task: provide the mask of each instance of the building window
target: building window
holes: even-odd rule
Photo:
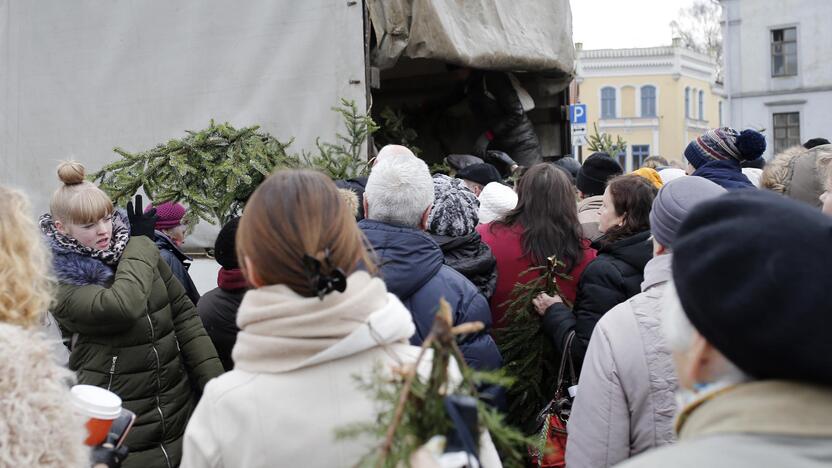
[[[719,100],[718,105],[718,123],[719,127],[723,127],[724,126],[723,115],[723,102]]]
[[[624,168],[626,173],[626,151],[620,151],[617,155],[617,160],[623,170]]]
[[[653,85],[641,86],[641,117],[656,117],[656,89]]]
[[[686,118],[690,118],[690,88],[686,86],[685,91],[685,116]]]
[[[797,75],[797,50],[796,27],[771,30],[771,51],[772,77],[787,76]]]
[[[774,153],[777,154],[790,147],[800,145],[800,124],[799,113],[795,112],[791,113],[777,113],[773,114],[774,142]]]
[[[616,118],[616,93],[615,88],[609,87],[604,87],[601,91],[601,118]]]
[[[649,145],[632,145],[632,168],[636,169],[641,167],[644,161],[649,155]]]
[[[699,120],[705,120],[704,117],[704,93],[701,89],[698,93],[698,110]]]

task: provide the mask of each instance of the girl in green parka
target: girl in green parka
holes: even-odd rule
[[[58,175],[63,184],[52,196],[49,213],[41,217],[40,226],[52,249],[54,269],[58,284],[53,311],[70,349],[69,367],[77,373],[79,383],[101,386],[122,397],[124,407],[136,413],[138,417],[126,441],[131,451],[123,467],[177,467],[180,461],[182,438],[188,420],[205,383],[224,372],[215,350],[181,284],[176,280],[153,242],[155,210],[142,214],[141,196],[137,195],[135,205],[128,203],[126,215],[115,210],[109,197],[95,185],[84,180],[84,167],[75,161],[59,164]]]

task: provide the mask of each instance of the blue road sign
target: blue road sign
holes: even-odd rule
[[[586,109],[586,104],[575,104],[570,106],[570,114],[569,112],[570,119],[571,124],[587,124]]]

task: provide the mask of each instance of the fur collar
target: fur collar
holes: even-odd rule
[[[93,284],[105,287],[109,286],[112,282],[114,274],[113,269],[101,261],[90,257],[71,252],[57,252],[53,251],[53,268],[59,282],[72,285],[81,286]]]

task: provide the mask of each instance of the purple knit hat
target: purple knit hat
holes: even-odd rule
[[[156,211],[157,220],[154,228],[158,230],[170,229],[183,224],[182,219],[186,213],[186,208],[182,205],[176,202],[167,202],[157,205],[148,204],[143,212],[147,213],[152,208],[156,207],[157,213]]]
[[[718,160],[750,161],[756,159],[762,155],[766,148],[765,137],[760,133],[752,129],[747,129],[740,132],[732,128],[725,127],[709,130],[689,143],[684,152],[686,160],[697,169],[708,162]]]

